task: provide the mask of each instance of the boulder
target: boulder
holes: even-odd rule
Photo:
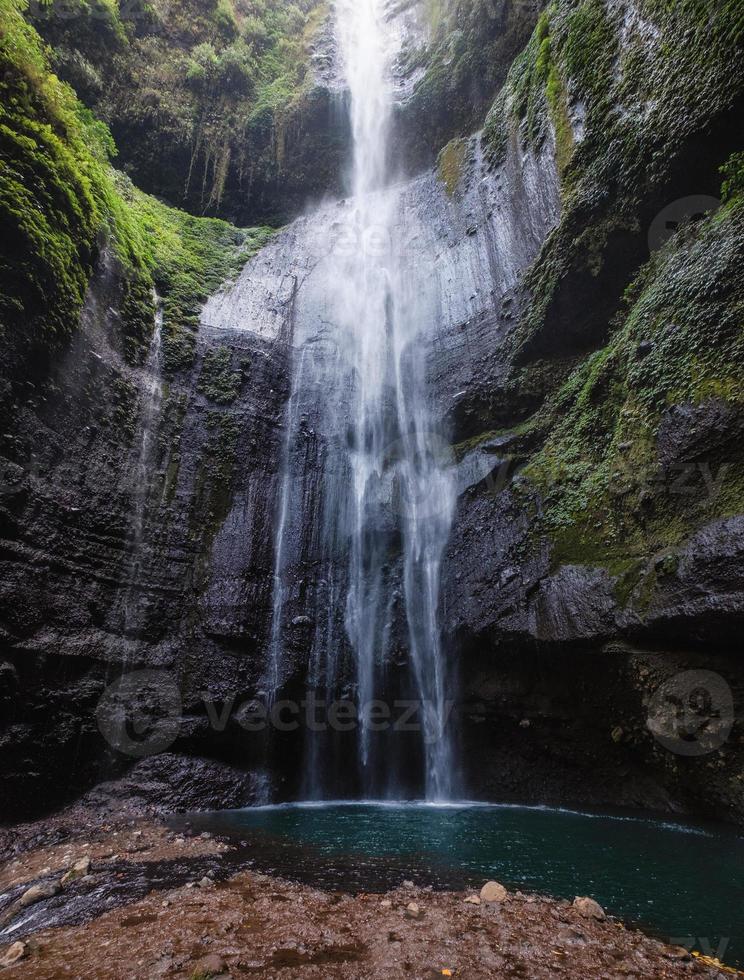
[[[80,878],[85,876],[90,872],[91,864],[90,858],[86,856],[76,861],[68,871],[63,876],[60,883],[63,887]]]
[[[212,953],[202,958],[194,965],[193,975],[197,976],[212,977],[218,977],[226,971],[226,965],[223,959],[217,954]]]
[[[7,967],[12,966],[19,962],[27,956],[27,947],[25,943],[17,941],[7,948],[4,954],[0,959],[0,967]]]
[[[24,892],[20,899],[19,905],[23,908],[30,906],[38,902],[52,897],[59,893],[60,887],[59,882],[46,882],[32,886]]]
[[[576,897],[573,903],[573,907],[582,918],[589,919],[593,918],[598,921],[604,921],[606,918],[606,914],[600,905],[594,899],[587,897]]]
[[[481,888],[480,897],[480,901],[491,904],[503,902],[508,897],[508,893],[505,887],[499,883],[494,881],[489,881]]]

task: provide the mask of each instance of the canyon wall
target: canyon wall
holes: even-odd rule
[[[744,611],[744,463],[741,438],[743,191],[739,126],[744,100],[741,15],[737,3],[668,5],[656,0],[558,0],[543,14],[476,136],[459,135],[457,111],[434,99],[444,124],[409,153],[423,165],[438,139],[458,134],[402,192],[409,267],[438,286],[440,306],[421,346],[433,410],[450,436],[443,462],[457,474],[458,502],[443,571],[442,617],[447,651],[458,677],[452,693],[467,796],[499,800],[655,807],[742,820],[741,737],[725,698],[714,706],[712,750],[698,756],[655,737],[647,722],[662,690],[687,699],[690,670],[716,674],[738,710],[743,682],[737,643]],[[5,820],[55,807],[132,769],[114,792],[139,794],[150,803],[228,805],[297,793],[302,745],[297,732],[281,733],[270,748],[233,714],[221,728],[208,707],[261,696],[272,621],[274,542],[295,320],[314,268],[307,235],[327,245],[327,226],[306,216],[271,238],[238,276],[207,303],[181,357],[173,310],[167,308],[163,355],[130,357],[123,315],[127,280],[110,246],[99,246],[78,330],[48,357],[5,367],[0,586],[0,752]],[[175,679],[185,716],[164,752],[142,761],[111,748],[100,734],[95,706],[123,670],[167,670]],[[315,569],[299,566],[287,627],[284,688],[291,697],[304,690],[309,653],[306,599]],[[401,67],[399,113],[413,129],[427,63]],[[323,449],[308,418],[305,467],[311,495],[314,459]],[[184,770],[185,758],[200,788],[198,802]]]

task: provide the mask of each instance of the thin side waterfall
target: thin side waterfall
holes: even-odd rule
[[[153,460],[153,445],[157,430],[157,423],[163,398],[163,386],[161,372],[163,309],[160,297],[154,293],[155,317],[153,333],[144,367],[145,392],[143,397],[140,424],[139,450],[135,469],[134,500],[132,519],[133,536],[129,548],[129,584],[124,597],[124,627],[126,632],[135,631],[139,628],[139,617],[137,601],[140,584],[146,514],[151,483]]]
[[[335,10],[337,35],[349,91],[349,110],[354,143],[349,200],[336,207],[336,221],[319,211],[318,225],[330,225],[332,243],[313,302],[305,299],[307,315],[295,321],[293,389],[288,408],[283,482],[278,507],[275,552],[273,620],[266,682],[270,701],[281,687],[287,630],[306,619],[311,625],[308,689],[320,702],[353,694],[359,715],[356,744],[358,794],[368,798],[401,794],[401,772],[408,772],[411,744],[381,731],[371,705],[400,696],[417,701],[420,729],[415,757],[421,770],[413,779],[416,793],[432,800],[453,797],[452,744],[447,732],[448,682],[439,615],[440,565],[452,521],[455,493],[446,445],[430,415],[420,334],[437,315],[437,299],[421,289],[421,277],[410,274],[421,258],[404,253],[414,245],[401,189],[393,183],[388,161],[392,110],[392,38],[383,0],[338,0]],[[306,794],[322,799],[333,782],[328,770],[348,763],[329,736],[308,736]],[[314,586],[296,585],[298,550],[304,549],[304,566],[313,568]],[[290,599],[308,614],[287,622]],[[308,480],[308,466],[321,474],[314,487]],[[398,667],[394,677],[390,665],[393,645]]]

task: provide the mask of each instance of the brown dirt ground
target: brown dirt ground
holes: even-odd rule
[[[142,899],[104,913],[84,925],[44,929],[26,939],[24,959],[0,971],[1,980],[57,980],[62,977],[95,980],[150,980],[158,977],[203,980],[208,977],[315,978],[482,978],[634,978],[723,977],[732,974],[714,962],[665,945],[616,921],[585,919],[568,903],[514,892],[500,905],[466,903],[467,894],[403,887],[384,895],[332,893],[243,870],[222,882],[203,886],[196,883],[149,893]],[[65,841],[47,844],[38,838],[28,851],[18,842],[0,872],[0,890],[68,868],[72,862],[87,854],[92,860],[91,875],[102,874],[108,861],[146,862],[207,854],[217,856],[231,850],[227,844],[198,837],[185,838],[151,820],[80,828]],[[419,906],[418,918],[407,909],[411,902]],[[9,947],[0,947],[0,961]]]

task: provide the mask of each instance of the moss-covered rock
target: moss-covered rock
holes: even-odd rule
[[[243,380],[243,371],[233,370],[233,355],[231,349],[223,346],[208,351],[204,358],[198,383],[198,390],[210,400],[218,404],[226,405],[232,403],[238,397]]]
[[[113,0],[54,0],[34,7],[34,23],[51,45],[55,69],[110,127],[121,150],[121,165],[141,188],[195,214],[222,215],[242,223],[259,217],[277,223],[300,209],[307,196],[337,187],[348,134],[332,107],[328,91],[316,89],[311,64],[313,42],[329,8],[318,0],[267,0],[255,6],[238,0],[183,0],[177,4],[162,2],[119,4]]]
[[[0,317],[5,351],[52,338],[63,339],[74,327],[82,305],[97,246],[96,237],[102,222],[106,188],[103,161],[108,148],[91,118],[81,113],[73,92],[50,74],[41,40],[23,19],[24,4],[18,0],[1,0],[0,9],[0,235]]]
[[[627,294],[626,304],[608,345],[591,356],[545,406],[539,419],[549,436],[524,473],[542,491],[543,509],[535,528],[553,539],[555,563],[600,564],[620,573],[641,572],[650,558],[680,545],[700,526],[741,512],[744,495],[744,455],[740,438],[744,427],[744,400],[740,380],[744,372],[744,202],[740,197],[705,222],[682,228],[643,270]]]
[[[422,5],[426,14],[429,42],[420,50],[411,52],[407,68],[411,73],[422,72],[411,98],[399,109],[396,127],[396,142],[408,168],[416,169],[433,163],[440,149],[455,137],[467,136],[480,126],[513,61],[528,40],[545,0],[427,0]]]
[[[673,4],[643,0],[606,3],[602,0],[556,0],[546,9],[524,54],[516,60],[505,87],[489,115],[485,129],[486,150],[495,166],[503,161],[509,134],[516,131],[524,145],[538,146],[552,138],[562,178],[564,212],[559,226],[548,240],[527,284],[533,296],[514,341],[524,362],[549,352],[590,349],[602,341],[628,282],[649,255],[648,230],[655,215],[674,197],[719,194],[718,168],[736,147],[739,114],[744,106],[744,57],[742,53],[742,15],[740,5],[724,3],[712,8],[695,0]]]

